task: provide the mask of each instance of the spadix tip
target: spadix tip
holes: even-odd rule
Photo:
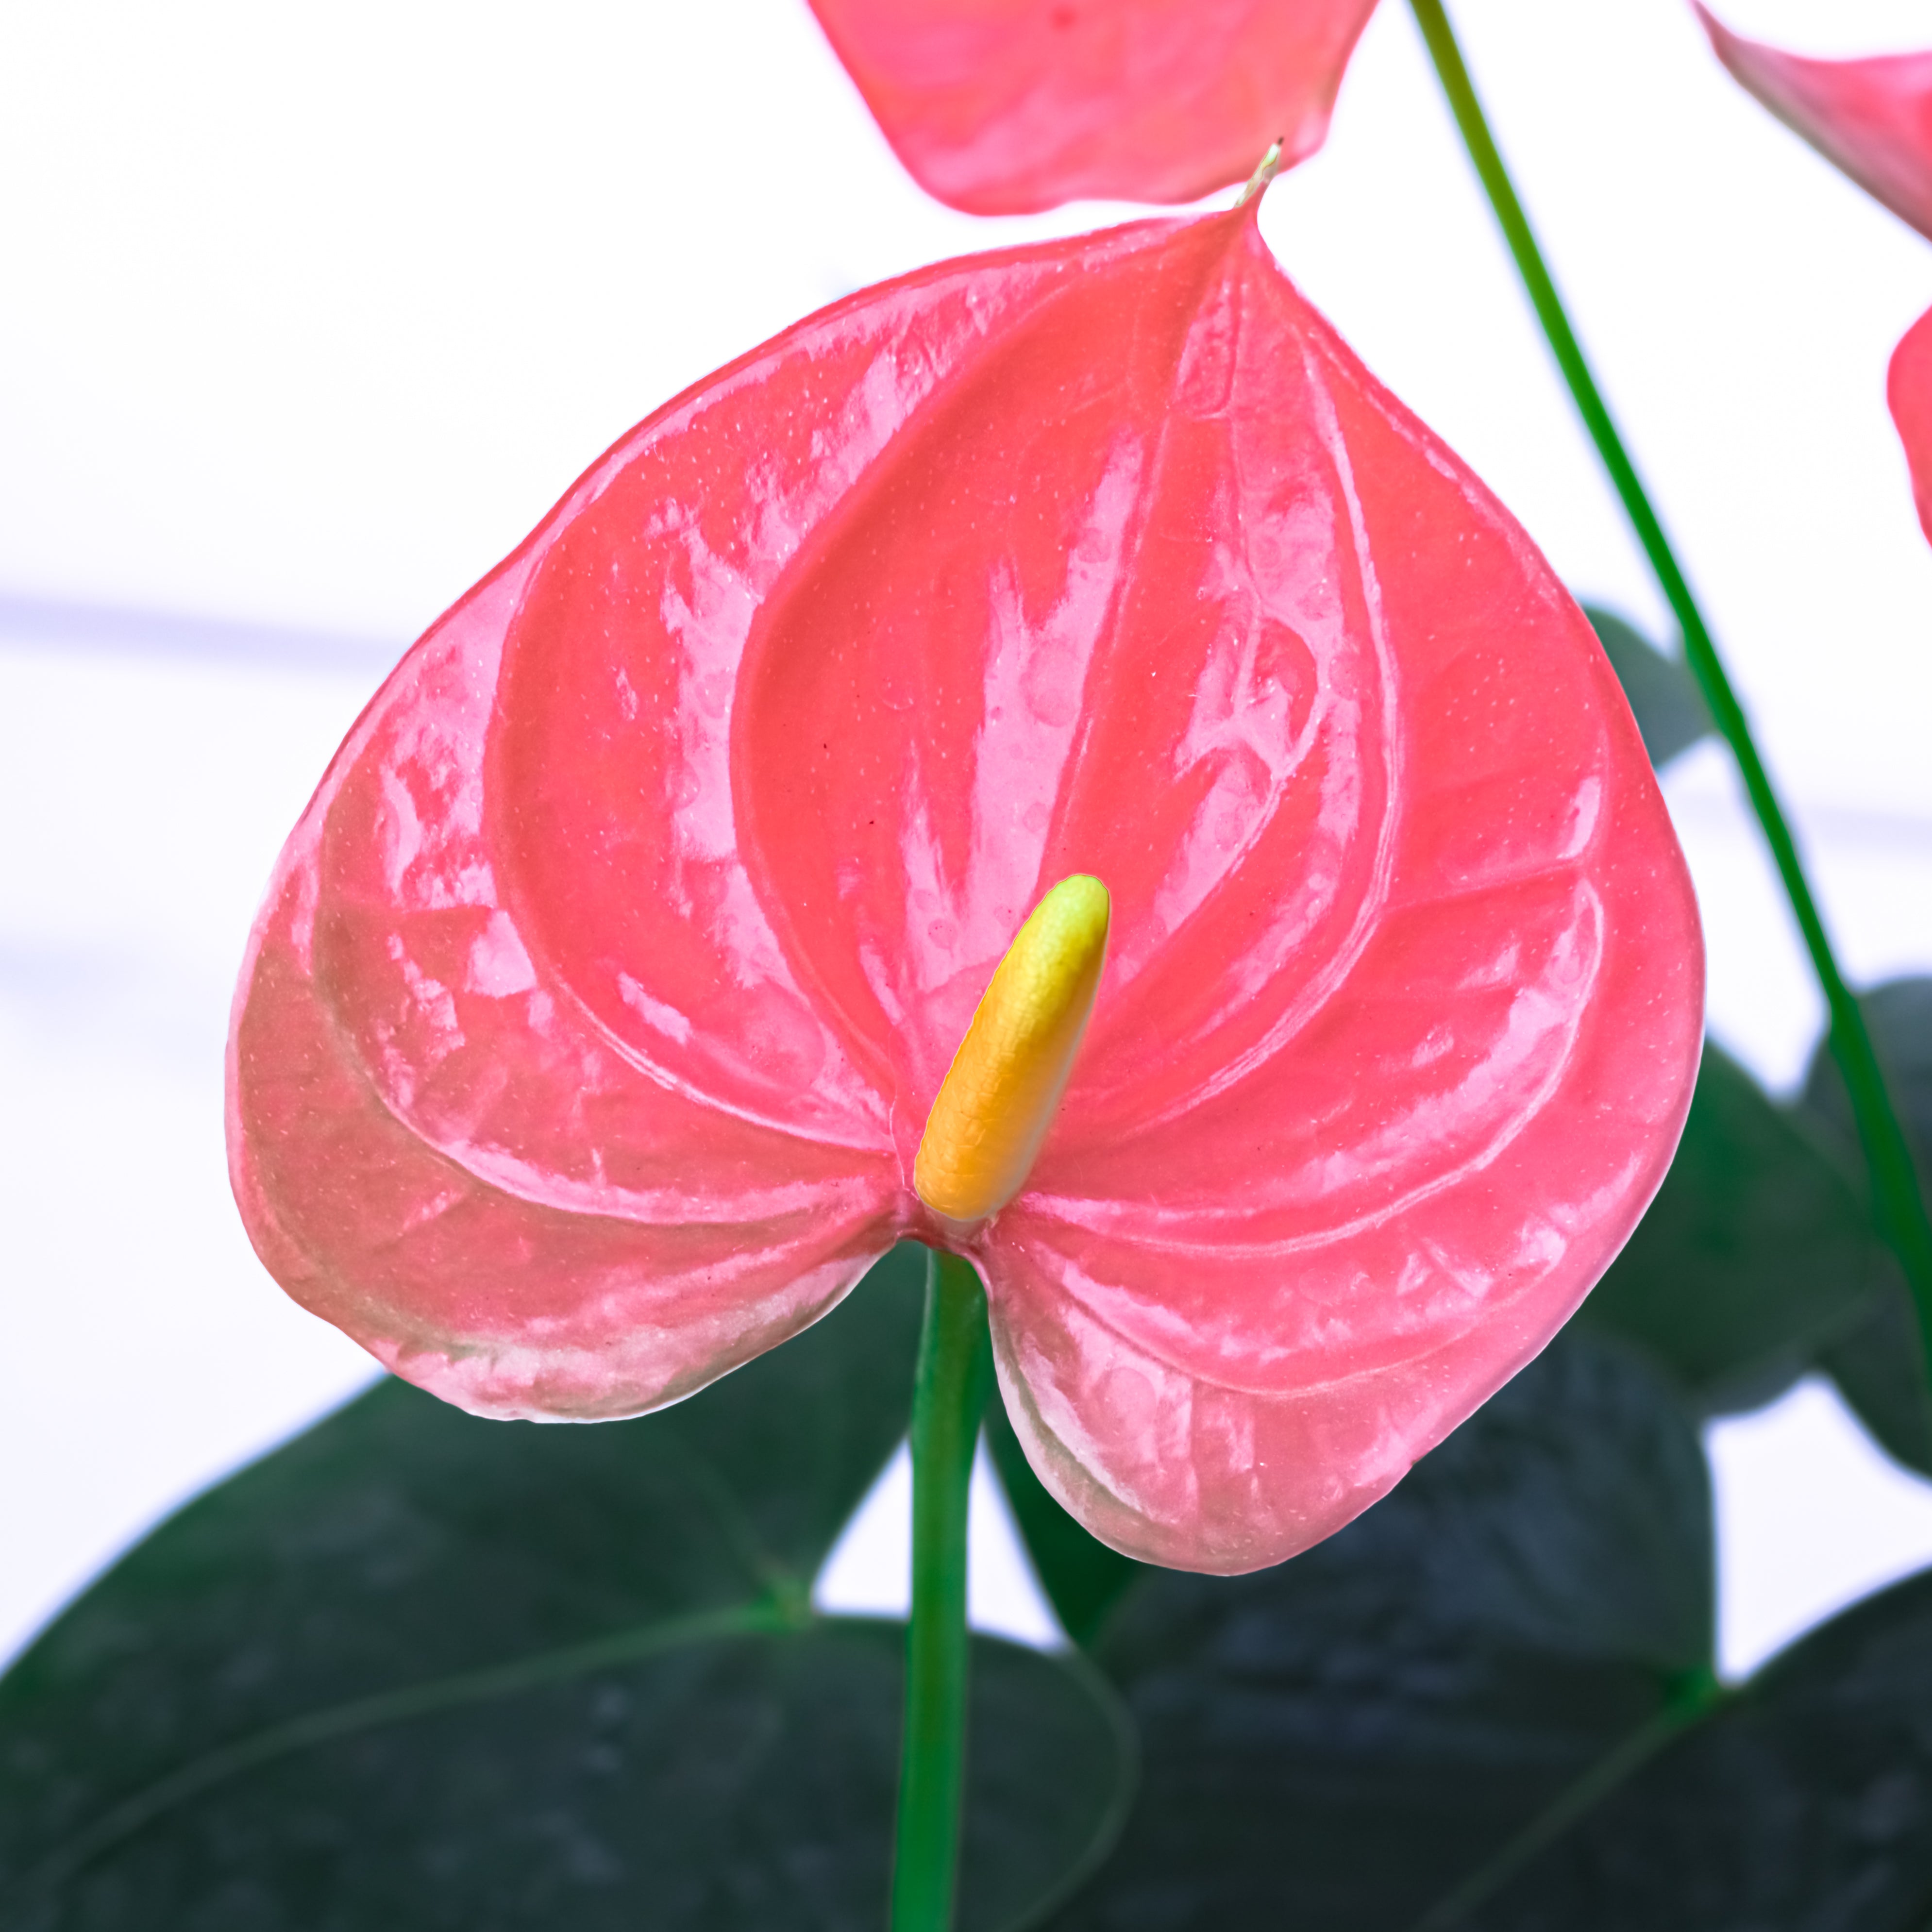
[[[1098,991],[1111,918],[1111,898],[1103,883],[1089,874],[1074,874],[1060,881],[1042,898],[998,965],[931,1109],[914,1166],[914,1188],[929,1209],[950,1222],[970,1224],[998,1210],[1023,1186],[1060,1102]]]

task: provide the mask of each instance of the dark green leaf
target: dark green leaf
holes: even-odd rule
[[[1659,1733],[1657,1750],[1510,1880],[1460,1917],[1438,1919],[1428,1932],[1454,1924],[1480,1932],[1922,1932],[1932,1916],[1932,1574],[1922,1574],[1856,1606],[1783,1654],[1741,1692],[1719,1701],[1678,1734]]]
[[[1861,997],[1860,1002],[1894,1104],[1899,1108],[1918,1164],[1922,1186],[1932,1186],[1932,976],[1913,976],[1881,983]],[[1811,1058],[1803,1093],[1802,1105],[1852,1160],[1858,1159],[1858,1139],[1848,1094],[1826,1044],[1822,1041]]]
[[[1932,1389],[1928,1387],[1918,1320],[1902,1276],[1894,1269],[1870,1316],[1820,1358],[1848,1402],[1886,1450],[1910,1466],[1932,1474]],[[1862,997],[1861,1002],[1891,1093],[1916,1156],[1922,1189],[1932,1192],[1932,977],[1911,976],[1884,982]],[[1862,1178],[1864,1172],[1848,1095],[1826,1042],[1820,1042],[1808,1070],[1801,1104],[1802,1112]]]
[[[1162,1932],[1162,1928],[1318,1927],[1325,1932],[1400,1929],[1533,1822],[1556,1798],[1710,1680],[1712,1568],[1708,1482],[1700,1445],[1678,1402],[1642,1361],[1613,1343],[1568,1334],[1354,1524],[1286,1565],[1234,1580],[1150,1572],[1114,1612],[1096,1652],[1139,1720],[1144,1756],[1142,1790],[1116,1855],[1054,1922],[1066,1932]]]
[[[676,1642],[653,1657],[603,1664],[535,1688],[305,1742],[205,1787],[101,1852],[48,1898],[21,1900],[4,1922],[16,1931],[212,1925],[272,1932],[469,1932],[471,1928],[840,1928],[875,1924],[883,1916],[897,1758],[904,1627],[828,1621],[792,1632]],[[970,1774],[962,1916],[968,1928],[1028,1924],[1105,1852],[1118,1826],[1125,1735],[1111,1697],[1075,1664],[987,1640],[974,1643]]]
[[[0,1925],[39,1931],[375,1932],[375,1928],[841,1925],[872,1922],[883,1908],[898,1715],[899,1632],[814,1618],[807,1593],[830,1544],[904,1430],[924,1260],[909,1249],[884,1262],[844,1310],[686,1403],[638,1421],[574,1428],[481,1422],[390,1382],[192,1504],[129,1556],[65,1613],[0,1683]],[[973,1926],[1021,1921],[1102,1847],[1132,1772],[1118,1711],[1079,1663],[982,1644],[964,1904]]]
[[[1835,1382],[1845,1400],[1886,1450],[1906,1466],[1932,1475],[1932,1390],[1929,1391],[1918,1318],[1901,1277],[1880,1292],[1868,1316],[1820,1354],[1819,1364]]]
[[[1068,1635],[1081,1645],[1090,1645],[1114,1604],[1137,1579],[1147,1573],[1148,1567],[1100,1542],[1069,1515],[1045,1488],[1028,1462],[1002,1405],[995,1401],[988,1409],[985,1429],[994,1462],[1042,1588]]]
[[[1684,1138],[1659,1194],[1629,1243],[1584,1306],[1581,1322],[1638,1342],[1674,1373],[1696,1407],[1706,1413],[1754,1406],[1778,1393],[1873,1312],[1893,1266],[1846,1174],[1800,1122],[1772,1104],[1744,1070],[1708,1043]]]
[[[1654,646],[1627,621],[1606,610],[1586,604],[1584,609],[1622,684],[1654,766],[1660,767],[1714,730],[1708,710],[1692,676],[1679,658]]]

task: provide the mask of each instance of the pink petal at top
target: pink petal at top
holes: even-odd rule
[[[966,1252],[985,1275],[1006,1400],[1042,1478],[1096,1534],[1160,1562],[1231,1571],[1280,1560],[1363,1508],[1549,1339],[1624,1239],[1666,1167],[1688,1102],[1701,1032],[1701,951],[1688,878],[1633,722],[1587,625],[1521,531],[1454,456],[1378,386],[1275,266],[1248,209],[940,264],[814,316],[668,405],[591,470],[522,548],[416,646],[357,726],[284,854],[239,991],[230,1066],[231,1160],[250,1234],[284,1285],[412,1378],[483,1413],[599,1417],[674,1400],[816,1318],[902,1233]],[[1002,950],[1043,890],[1071,872],[1098,874],[1114,897],[1110,961],[1082,1056],[1029,1184],[1000,1216],[970,1232],[938,1226],[910,1189],[913,1154],[939,1081]]]
[[[1769,110],[1898,216],[1932,238],[1932,51],[1850,60],[1826,60],[1799,56],[1733,34],[1694,0],[1697,15],[1720,60],[1736,80]]]
[[[1895,348],[1888,367],[1887,387],[1888,404],[1907,458],[1919,520],[1929,542],[1932,540],[1932,310],[1928,310],[1910,328]]]
[[[1277,138],[1291,165],[1321,146],[1343,71],[1375,0],[812,0],[813,10],[901,160],[928,193],[955,207],[981,215],[1030,212],[1089,196],[1178,203],[1246,178]]]

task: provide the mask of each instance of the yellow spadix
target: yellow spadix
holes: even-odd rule
[[[1090,1013],[1103,965],[1110,917],[1110,896],[1098,879],[1076,874],[1052,887],[1026,920],[994,973],[932,1106],[916,1158],[913,1180],[920,1198],[938,1214],[956,1222],[975,1222],[999,1209],[1022,1187],[1060,1100]]]

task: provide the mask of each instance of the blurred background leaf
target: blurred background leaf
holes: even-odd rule
[[[1932,1390],[1928,1389],[1919,1321],[1904,1281],[1894,1274],[1867,1316],[1820,1353],[1818,1366],[1832,1377],[1846,1402],[1878,1443],[1900,1462],[1923,1474],[1932,1474]]]
[[[1932,1388],[1928,1388],[1918,1318],[1902,1278],[1887,1257],[1887,1276],[1870,1313],[1823,1353],[1820,1362],[1876,1438],[1899,1461],[1932,1475]],[[1932,978],[1914,976],[1882,983],[1862,997],[1861,1004],[1917,1160],[1921,1190],[1932,1191]],[[1813,1055],[1799,1102],[1798,1112],[1862,1179],[1864,1171],[1848,1097],[1836,1066],[1822,1041]]]
[[[1862,996],[1860,1004],[1917,1160],[1922,1186],[1932,1184],[1932,976],[1911,976],[1882,982]],[[1822,1041],[1810,1062],[1801,1104],[1854,1159],[1858,1146],[1850,1102],[1835,1064]]]
[[[831,1318],[686,1402],[639,1420],[574,1429],[478,1421],[392,1381],[198,1500],[150,1537],[74,1604],[0,1682],[0,1923],[20,1932],[169,1928],[432,1928],[869,1924],[883,1913],[897,1761],[903,1629],[814,1617],[808,1592],[830,1546],[904,1432],[925,1268],[921,1250],[896,1250]],[[1085,1662],[983,1640],[975,1645],[973,1759],[962,1923],[986,1928],[1028,1924],[1107,1848],[1132,1787],[1132,1736],[1114,1695]]]
[[[1660,1734],[1656,1748],[1514,1874],[1467,1896],[1467,1909],[1430,1917],[1413,1931],[1579,1932],[1923,1932],[1932,1903],[1932,1573],[1923,1573],[1871,1598],[1816,1630],[1676,1732]]]

